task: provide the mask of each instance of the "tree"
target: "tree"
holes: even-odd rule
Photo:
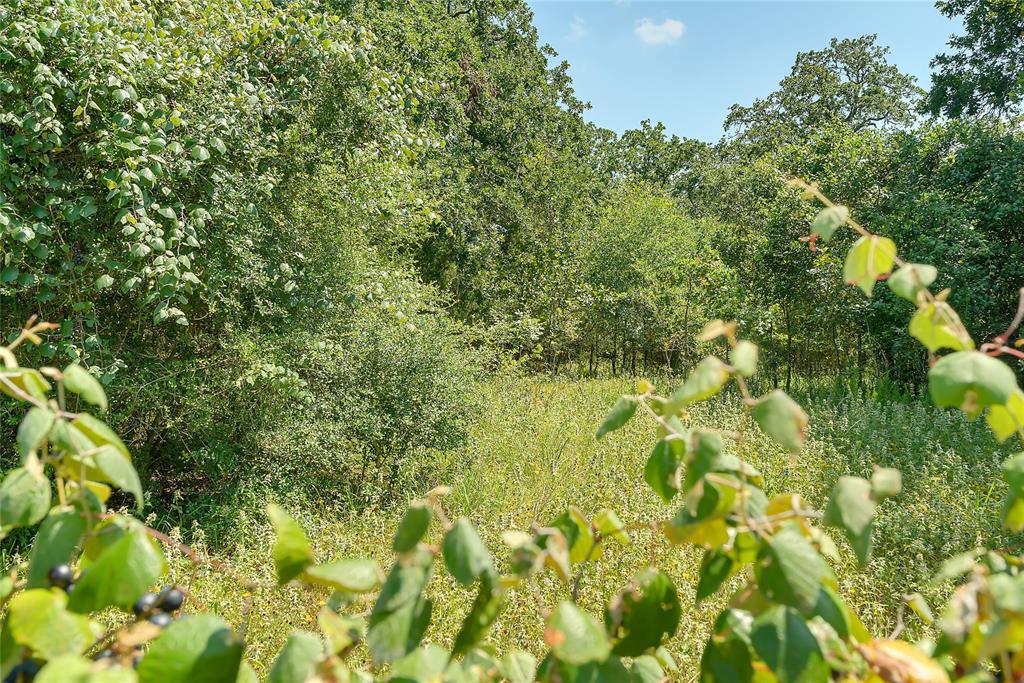
[[[733,105],[723,127],[740,141],[750,144],[755,152],[763,152],[780,143],[795,142],[824,125],[839,121],[855,132],[870,128],[891,128],[909,125],[914,121],[911,104],[923,92],[915,85],[913,77],[903,73],[885,59],[890,49],[876,44],[876,34],[853,39],[832,39],[829,47],[823,50],[799,53],[790,74],[780,82],[778,90],[748,106]]]
[[[1024,3],[1020,0],[938,0],[937,7],[948,17],[962,16],[966,33],[952,38],[949,43],[952,52],[938,55],[930,64],[936,71],[932,76],[932,87],[925,104],[930,114],[943,114],[956,118],[975,115],[988,111],[1003,114],[1015,111],[1024,96]]]

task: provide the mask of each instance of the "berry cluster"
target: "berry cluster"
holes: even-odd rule
[[[67,564],[59,564],[50,569],[48,573],[48,578],[51,586],[63,589],[67,593],[69,593],[74,589],[76,578],[71,567]]]

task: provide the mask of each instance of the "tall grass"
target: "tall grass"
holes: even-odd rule
[[[875,557],[866,569],[858,572],[842,538],[835,538],[843,556],[836,569],[842,592],[872,631],[883,636],[893,629],[901,594],[919,591],[935,602],[949,587],[932,588],[927,581],[942,558],[986,541],[992,547],[1015,542],[999,530],[997,509],[1003,492],[997,470],[1003,454],[980,425],[917,403],[811,397],[805,403],[812,420],[807,448],[793,459],[755,433],[743,454],[764,473],[770,493],[783,490],[800,491],[812,505],[821,506],[835,480],[842,474],[870,474],[872,464],[897,467],[904,473],[904,495],[883,505],[877,527]],[[593,433],[611,402],[630,387],[622,380],[565,381],[532,379],[496,380],[483,388],[485,409],[463,450],[432,454],[431,476],[422,480],[422,490],[408,493],[413,498],[439,482],[453,487],[446,504],[451,514],[471,517],[500,562],[507,556],[499,532],[548,520],[573,503],[589,514],[608,506],[630,523],[662,519],[673,513],[642,482],[642,468],[654,440],[653,428],[641,418],[598,444]],[[680,663],[680,679],[691,679],[714,614],[721,608],[728,590],[701,605],[693,603],[701,553],[693,548],[673,547],[651,531],[635,532],[631,546],[606,552],[581,580],[580,601],[594,611],[637,570],[653,560],[675,579],[685,605],[681,628],[669,647]],[[190,587],[196,602],[238,623],[249,622],[249,653],[259,671],[264,672],[291,628],[312,628],[324,595],[297,587],[259,592],[246,614],[246,596],[236,580],[220,571],[179,562],[173,568],[175,579]],[[349,556],[372,556],[388,567],[390,539],[397,522],[397,509],[377,509],[338,514],[326,500],[291,510],[309,531],[320,561]],[[248,578],[272,584],[269,557],[270,533],[259,509],[241,513],[234,548],[214,552]],[[490,638],[500,651],[513,645],[539,653],[543,650],[542,627],[533,596],[526,589],[514,591]],[[451,640],[474,595],[444,576],[434,577],[435,617],[427,639],[445,643]],[[729,426],[739,419],[736,403],[726,397],[700,407],[689,416],[693,425]],[[541,600],[549,605],[568,595],[568,587],[549,575],[541,585]],[[911,633],[925,633],[912,620]],[[354,605],[355,613],[369,605]]]

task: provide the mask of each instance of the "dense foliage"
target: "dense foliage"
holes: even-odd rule
[[[443,487],[408,507],[394,542],[395,564],[386,575],[368,558],[318,562],[307,535],[281,507],[269,507],[277,582],[306,585],[323,634],[293,633],[270,671],[270,681],[428,680],[660,680],[676,666],[664,645],[680,627],[679,589],[655,561],[608,601],[603,623],[579,606],[584,569],[643,529],[705,553],[695,588],[700,602],[741,582],[701,653],[702,680],[1024,681],[1024,576],[1019,546],[975,550],[938,568],[936,583],[964,578],[937,619],[920,595],[905,599],[938,640],[913,644],[869,634],[842,597],[829,563],[837,554],[828,530],[843,534],[859,563],[868,561],[875,516],[899,507],[900,472],[879,467],[871,478],[841,477],[822,511],[811,510],[798,492],[778,493],[748,462],[754,442],[799,452],[808,418],[792,398],[803,386],[876,396],[892,385],[985,420],[998,440],[1024,439],[1024,396],[1018,386],[1024,352],[1014,336],[1024,265],[1024,148],[1020,0],[943,0],[938,9],[966,22],[935,66],[929,93],[895,67],[875,36],[846,39],[801,54],[774,92],[730,110],[718,143],[679,138],[650,120],[620,135],[587,123],[564,64],[538,38],[525,0],[216,0],[11,0],[0,6],[0,327],[11,334],[0,344],[0,435],[16,446],[1,453],[0,560],[0,676],[15,681],[250,681],[245,644],[250,601],[272,590],[215,563],[249,595],[242,622],[229,625],[173,586],[159,587],[171,552],[202,563],[201,555],[122,510],[148,502],[159,529],[182,525],[200,542],[209,526],[228,529],[266,501],[356,510],[389,509],[429,483],[434,459],[452,458],[482,409],[475,385],[487,372],[690,377],[666,397],[645,380],[616,404],[597,436],[620,428],[638,412],[653,420],[658,436],[642,478],[666,504],[683,501],[675,515],[650,521],[579,502],[551,521],[506,533],[507,562],[496,561],[466,518],[448,519]],[[494,651],[486,637],[512,590],[537,596],[547,656]],[[422,643],[426,627],[441,614],[426,584],[442,561],[449,580],[477,596],[449,650]],[[1015,539],[1024,524],[1023,453],[1002,464],[1006,531]],[[739,424],[698,424],[686,410],[713,396],[738,399]],[[546,605],[537,584],[563,580],[566,600]]]

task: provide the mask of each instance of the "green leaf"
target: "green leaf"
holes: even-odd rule
[[[750,377],[756,373],[759,354],[759,347],[751,341],[741,340],[736,345],[731,351],[731,362],[738,374],[744,377]]]
[[[680,478],[682,461],[685,455],[685,445],[683,440],[672,435],[657,442],[645,465],[644,474],[645,481],[667,505],[679,491],[681,486]]]
[[[191,154],[192,158],[198,161],[204,161],[210,159],[210,154],[208,150],[204,147],[200,145],[195,145],[191,150]]]
[[[19,400],[25,400],[17,393],[27,394],[38,399],[44,400],[51,386],[36,369],[24,368],[9,368],[0,370],[0,391]]]
[[[137,508],[141,510],[143,506],[143,495],[141,483],[134,467],[129,459],[125,457],[122,453],[112,446],[103,446],[93,455],[97,470],[101,473],[104,480],[133,495],[135,499]]]
[[[96,406],[102,411],[106,411],[108,406],[106,394],[98,380],[84,368],[77,364],[73,364],[66,367],[63,372],[63,382],[65,389],[78,395],[90,403]]]
[[[507,679],[509,683],[533,683],[537,669],[536,659],[529,653],[516,649],[508,650],[502,659],[499,668],[500,673],[503,678]]]
[[[629,396],[621,396],[615,403],[612,408],[599,427],[596,434],[596,438],[600,439],[608,433],[619,429],[625,425],[635,414],[637,407],[637,400]]]
[[[746,683],[754,680],[750,650],[746,643],[731,632],[728,636],[721,637],[716,635],[711,637],[706,643],[701,657],[700,668],[701,674],[700,683]]]
[[[86,521],[78,511],[72,508],[52,510],[41,525],[36,535],[29,558],[29,566],[27,574],[27,588],[48,587],[48,572],[55,566],[69,562],[86,529]]]
[[[843,530],[851,544],[861,567],[865,566],[870,558],[871,550],[871,531],[876,505],[872,493],[871,483],[859,477],[843,476],[836,483],[824,512],[823,523]]]
[[[756,653],[773,672],[780,683],[818,683],[829,680],[829,668],[824,660],[817,641],[799,613],[788,607],[775,606],[768,609],[756,618],[751,631],[751,643]]]
[[[164,572],[166,568],[163,555],[157,542],[149,536],[140,524],[134,523],[113,543],[104,549],[82,574],[70,596],[69,609],[75,612],[86,613],[94,612],[109,606],[116,606],[129,611],[133,605]]]
[[[933,266],[929,265],[908,263],[901,267],[888,279],[887,284],[893,293],[911,302],[916,304],[918,293],[933,283],[937,276],[937,269]]]
[[[718,549],[708,549],[704,554],[700,567],[698,584],[696,590],[696,599],[698,603],[715,593],[734,571],[736,567],[736,563],[730,555]]]
[[[891,239],[875,235],[860,237],[848,253],[844,266],[844,279],[849,284],[854,284],[861,288],[867,296],[871,296],[875,284],[879,278],[889,273],[894,265],[897,251],[895,243]]]
[[[366,593],[374,590],[380,585],[382,572],[375,561],[367,559],[351,559],[337,561],[332,563],[312,566],[307,567],[301,575],[302,579],[310,583],[327,586],[350,593]]]
[[[485,572],[494,570],[490,554],[471,523],[464,517],[460,517],[446,534],[442,546],[442,551],[446,566],[454,578],[460,583],[465,586],[472,584],[475,579]]]
[[[329,654],[344,654],[357,644],[364,639],[365,629],[365,623],[363,619],[339,615],[329,606],[325,605],[318,614],[318,624],[327,641]]]
[[[695,518],[686,507],[683,507],[670,522],[664,525],[663,529],[669,541],[674,544],[690,543],[708,548],[718,548],[726,544],[729,539],[729,532],[727,524],[723,518],[714,518],[702,521]]]
[[[881,501],[899,495],[902,489],[902,476],[899,470],[891,468],[877,468],[872,475],[871,482],[872,496],[877,501]]]
[[[23,467],[18,467],[9,471],[0,486],[0,531],[5,533],[11,529],[34,525],[44,518],[49,510],[51,499],[51,482],[42,474]]]
[[[819,212],[812,223],[811,230],[812,234],[820,237],[825,241],[830,240],[836,230],[845,224],[849,217],[849,211],[847,207],[839,205],[836,205],[827,207]]]
[[[64,655],[48,662],[33,679],[33,683],[136,683],[138,679],[134,670],[126,667],[109,667],[100,669],[96,669],[96,663],[77,655]]]
[[[388,680],[397,683],[433,683],[450,680],[444,674],[449,665],[449,655],[437,645],[432,644],[417,649],[394,663],[390,670]]]
[[[997,440],[1002,443],[1012,436],[1024,430],[1024,391],[1018,389],[1011,394],[1009,399],[1005,404],[991,406],[986,416],[986,421]]]
[[[620,545],[624,546],[630,544],[630,538],[627,532],[624,524],[615,512],[609,509],[602,509],[593,519],[593,526],[600,535],[604,538],[609,538],[614,540]]]
[[[657,658],[651,655],[644,655],[634,659],[630,668],[631,678],[635,683],[661,683],[668,679],[660,663]]]
[[[456,636],[452,650],[452,657],[457,657],[466,653],[478,644],[484,637],[498,615],[504,603],[504,597],[496,576],[488,573],[482,576],[478,594],[471,607],[469,612]]]
[[[236,680],[242,660],[243,644],[220,618],[209,614],[189,615],[174,621],[151,644],[137,669],[140,683],[222,683]]]
[[[665,414],[674,414],[681,408],[692,403],[704,400],[718,393],[729,379],[729,371],[727,366],[718,358],[711,356],[701,361],[691,373],[684,384],[679,387],[669,398]]]
[[[807,415],[800,406],[781,390],[775,390],[757,401],[751,410],[752,417],[766,434],[788,451],[795,452],[800,450],[805,440],[808,421]]]
[[[109,445],[115,448],[127,459],[131,460],[130,452],[118,436],[103,422],[88,414],[84,413],[70,424],[78,431],[84,435],[97,447],[104,445]]]
[[[642,571],[623,589],[611,599],[604,615],[606,626],[614,642],[612,651],[617,655],[635,657],[661,645],[663,640],[670,639],[678,627],[681,611],[677,592],[671,580],[665,573],[652,569]]]
[[[112,286],[115,282],[113,277],[109,274],[105,274],[100,276],[94,281],[94,285],[97,290],[101,290],[106,289]]]
[[[594,616],[582,610],[572,602],[562,601],[548,618],[545,631],[545,640],[559,660],[571,665],[578,665],[606,660],[611,651],[611,645],[605,630]]]
[[[302,631],[293,631],[289,635],[283,648],[275,659],[268,677],[268,683],[303,683],[312,677],[319,662],[325,655],[323,641],[316,635]]]
[[[904,597],[905,602],[926,624],[931,625],[934,621],[934,616],[931,609],[922,595],[916,592]]]
[[[924,345],[927,349],[933,353],[941,349],[950,349],[956,351],[974,349],[974,343],[966,333],[955,311],[947,303],[939,301],[934,303],[928,303],[920,307],[911,319],[909,326],[909,333]]]
[[[432,510],[425,501],[414,501],[407,509],[397,529],[392,545],[394,552],[403,553],[411,551],[423,538],[427,532],[433,516]]]
[[[271,503],[267,508],[267,513],[275,532],[275,541],[272,551],[278,582],[283,585],[295,578],[314,562],[313,552],[305,533],[299,524],[279,506]]]
[[[935,405],[939,407],[957,407],[973,418],[985,407],[1006,404],[1018,389],[1013,371],[1001,361],[976,351],[960,351],[943,357],[929,370],[929,391]]]
[[[24,591],[12,598],[8,606],[8,627],[14,642],[29,648],[40,658],[47,660],[70,654],[74,655],[82,653],[90,645],[97,634],[93,633],[87,617],[69,612],[66,608],[67,596],[62,590],[37,588]]]
[[[798,608],[807,613],[815,607],[822,581],[828,574],[828,568],[811,543],[795,523],[788,523],[762,547],[755,569],[755,575],[761,592],[771,601]]]
[[[18,450],[24,464],[27,457],[39,449],[46,440],[56,418],[55,414],[47,408],[32,407],[26,414],[18,428],[17,437]]]
[[[429,623],[433,603],[421,596],[430,575],[433,556],[427,549],[417,548],[401,556],[392,568],[381,590],[370,617],[367,639],[374,661],[379,664],[393,661],[406,655],[417,647]]]

